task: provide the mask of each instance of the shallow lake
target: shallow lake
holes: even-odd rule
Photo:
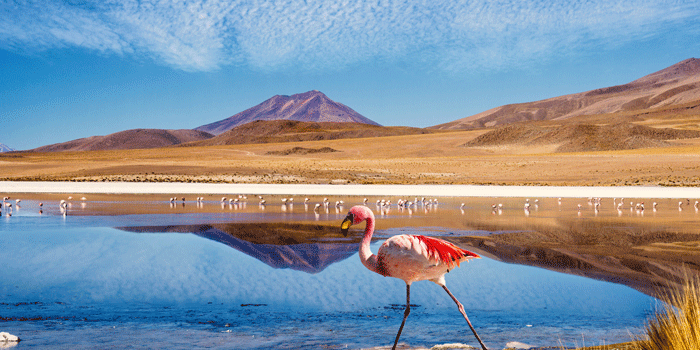
[[[0,329],[23,338],[16,348],[219,348],[223,349],[312,348],[368,348],[391,345],[402,318],[405,304],[405,284],[400,280],[382,277],[365,269],[357,256],[358,237],[343,238],[336,230],[351,205],[362,203],[362,198],[344,198],[344,208],[312,209],[322,198],[312,198],[310,204],[275,205],[259,206],[257,197],[240,204],[223,203],[212,197],[201,203],[161,200],[151,197],[129,197],[71,202],[64,216],[55,196],[24,200],[10,212],[4,207],[0,228]],[[447,285],[462,303],[484,342],[492,349],[503,349],[511,340],[536,346],[585,346],[630,341],[657,306],[655,299],[626,286],[525,266],[508,264],[484,257],[465,264],[446,275]],[[376,210],[378,226],[373,252],[385,238],[399,232],[439,236],[499,234],[459,226],[465,215],[517,223],[537,217],[627,217],[654,226],[653,215],[627,211],[592,211],[587,207],[583,215],[574,207],[581,200],[567,199],[565,210],[549,198],[527,213],[522,210],[523,199],[505,199],[505,210],[493,212],[486,199],[441,199],[439,205],[416,206],[414,210],[379,210],[371,197],[369,207]],[[400,341],[412,347],[428,347],[449,342],[479,346],[448,294],[431,282],[416,282],[412,287],[412,310]],[[682,225],[697,219],[691,210],[680,215],[669,199],[657,219],[665,223],[671,218]],[[267,203],[280,203],[279,198],[270,198]]]

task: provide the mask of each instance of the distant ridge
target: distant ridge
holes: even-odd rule
[[[0,143],[0,153],[6,152],[10,152],[15,151],[15,150],[5,145]]]
[[[447,130],[466,129],[474,129],[504,125],[520,122],[547,120],[567,120],[578,117],[613,113],[643,111],[656,108],[667,108],[675,106],[684,106],[700,103],[700,59],[691,58],[626,84],[597,89],[585,92],[561,96],[533,102],[504,105],[464,118],[431,127],[437,129]]]
[[[211,138],[213,135],[204,132],[186,129],[180,130],[146,129],[132,129],[111,134],[104,136],[94,136],[40,147],[30,150],[36,152],[82,151],[105,150],[142,149],[163,147],[175,145],[187,142],[196,141]]]
[[[464,146],[528,145],[557,145],[554,152],[578,152],[624,150],[631,149],[661,147],[669,146],[668,140],[674,140],[700,137],[700,131],[694,130],[682,130],[667,128],[656,128],[628,123],[621,123],[609,125],[602,125],[575,123],[561,125],[557,124],[540,125],[539,123],[516,123],[498,127],[467,142]]]
[[[387,127],[361,123],[315,122],[307,122],[291,120],[257,120],[234,128],[209,139],[185,144],[180,146],[202,146],[269,143],[328,140],[369,137],[393,136],[434,133],[440,131],[419,128],[405,127]]]
[[[375,125],[379,124],[361,115],[343,104],[333,101],[320,91],[313,90],[306,92],[289,96],[283,95],[277,95],[265,101],[258,105],[225,119],[212,123],[200,126],[194,129],[216,135],[221,134],[238,126],[258,120],[292,120],[308,122],[348,122]]]

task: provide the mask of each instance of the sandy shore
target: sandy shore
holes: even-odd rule
[[[700,198],[700,187],[621,186],[612,187],[580,186],[500,186],[478,185],[376,185],[278,184],[221,184],[197,183],[89,182],[4,181],[0,181],[0,193],[70,193],[123,194],[215,194],[322,195],[408,196],[455,197],[501,197],[584,198],[592,197],[609,198]]]

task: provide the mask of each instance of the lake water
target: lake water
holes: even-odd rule
[[[151,197],[71,202],[67,215],[62,215],[55,196],[21,201],[19,209],[15,204],[10,217],[6,207],[0,220],[0,329],[23,338],[15,349],[34,348],[159,348],[180,349],[203,348],[224,349],[369,348],[391,345],[403,315],[406,285],[400,280],[382,277],[365,269],[357,256],[358,237],[344,238],[335,232],[351,204],[362,202],[360,198],[346,198],[345,209],[313,211],[313,205],[259,205],[250,198],[245,206],[222,204],[212,198],[203,203],[171,203]],[[642,327],[656,306],[656,300],[628,287],[532,267],[515,265],[484,258],[466,263],[446,276],[448,287],[462,303],[482,339],[491,349],[502,349],[511,340],[535,346],[584,346],[629,341]],[[412,310],[400,341],[412,347],[428,347],[449,342],[479,346],[448,294],[431,282],[416,282],[411,289]],[[458,221],[464,214],[458,204],[465,199],[446,199],[437,206],[410,211],[377,211],[379,239],[372,245],[375,253],[383,239],[400,231],[428,235],[469,235],[498,233],[461,230],[435,223]],[[483,207],[485,201],[468,201],[466,209],[480,215],[516,222],[528,216],[555,214],[524,214],[518,198],[509,200],[510,210],[498,215]],[[332,228],[306,235],[302,232],[317,224]],[[406,227],[381,227],[381,222],[406,222]],[[570,208],[556,215],[579,215]]]

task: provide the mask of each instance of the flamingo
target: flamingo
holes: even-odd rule
[[[450,291],[446,286],[444,275],[452,269],[459,266],[461,262],[480,257],[476,254],[460,248],[453,244],[443,240],[417,235],[400,235],[394,236],[385,241],[379,249],[376,256],[370,250],[370,244],[375,225],[375,218],[372,210],[365,206],[354,206],[349,210],[348,214],[341,224],[341,231],[346,237],[350,226],[366,221],[364,236],[360,245],[359,254],[362,264],[370,270],[385,276],[402,279],[406,284],[406,307],[401,325],[396,336],[392,350],[396,347],[407,318],[410,312],[410,287],[413,282],[424,280],[432,281],[442,287],[457,305],[459,310],[468,324],[483,350],[487,350],[471,323],[464,310],[463,306]]]
[[[66,201],[65,200],[61,200],[59,204],[60,210],[60,212],[64,215],[62,216],[67,216],[67,209],[68,205]]]

